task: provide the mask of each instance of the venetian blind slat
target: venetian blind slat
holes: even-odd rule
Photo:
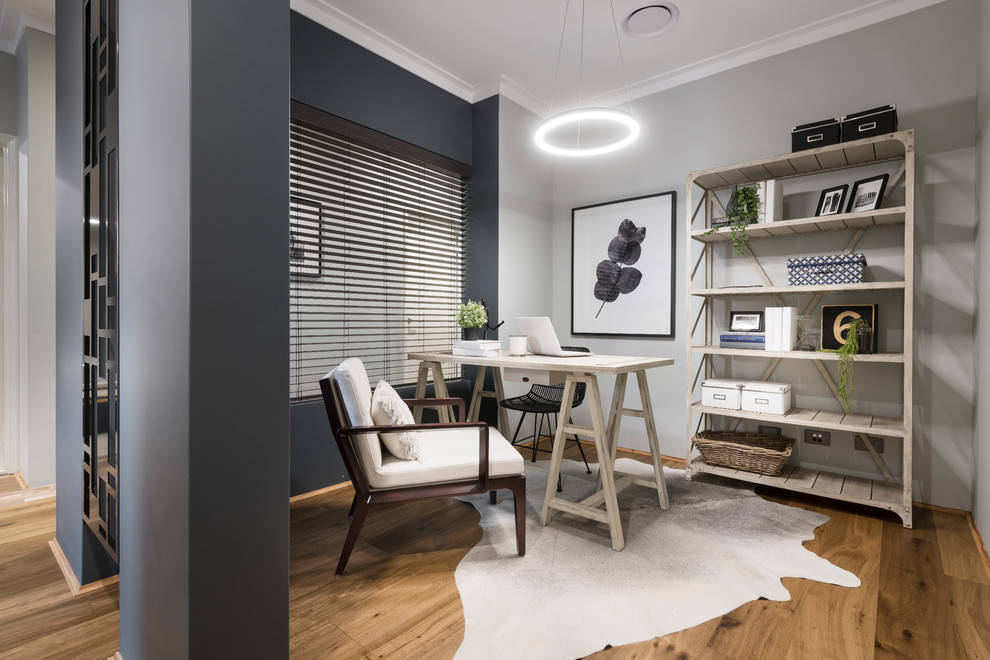
[[[294,118],[290,126],[290,386],[293,401],[319,397],[318,379],[349,356],[362,359],[373,383],[382,378],[396,385],[415,381],[418,365],[405,359],[408,352],[448,349],[461,332],[454,319],[463,299],[465,179],[458,174],[391,149],[385,150]],[[457,367],[445,367],[445,376],[457,377]],[[341,126],[337,118],[331,124]]]

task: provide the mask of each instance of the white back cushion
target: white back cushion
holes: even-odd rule
[[[372,409],[372,393],[366,370],[359,358],[349,358],[343,362],[331,373],[339,391],[349,426],[373,426]],[[362,464],[363,470],[366,476],[382,467],[381,443],[377,433],[354,435],[354,447]]]
[[[408,406],[394,389],[386,381],[382,380],[376,385],[372,398],[372,417],[376,425],[405,425],[414,423],[414,417]],[[421,460],[418,435],[414,432],[396,432],[390,433],[384,432],[379,434],[384,445],[393,456],[405,460]]]

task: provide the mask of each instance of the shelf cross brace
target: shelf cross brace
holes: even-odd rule
[[[867,449],[887,483],[894,483],[895,480],[885,463],[882,457],[880,456],[869,437],[859,432],[857,435]]]

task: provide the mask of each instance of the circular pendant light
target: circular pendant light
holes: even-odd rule
[[[640,133],[639,123],[631,114],[614,108],[581,108],[552,116],[545,120],[535,133],[535,142],[541,149],[555,155],[568,156],[590,156],[603,154],[623,148],[636,140]],[[619,133],[617,137],[610,134],[602,141],[591,141],[582,145],[580,140],[575,140],[573,145],[551,140],[553,133],[566,128],[576,130],[578,135],[603,131],[610,132],[618,129]]]

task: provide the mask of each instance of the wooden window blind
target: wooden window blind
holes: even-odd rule
[[[466,166],[293,101],[290,134],[290,389],[293,402],[319,397],[318,380],[344,359],[357,356],[365,363],[372,385],[382,378],[395,385],[415,382],[418,364],[405,359],[410,351],[446,350],[461,333],[454,319],[463,294]],[[445,376],[456,377],[455,364]]]

